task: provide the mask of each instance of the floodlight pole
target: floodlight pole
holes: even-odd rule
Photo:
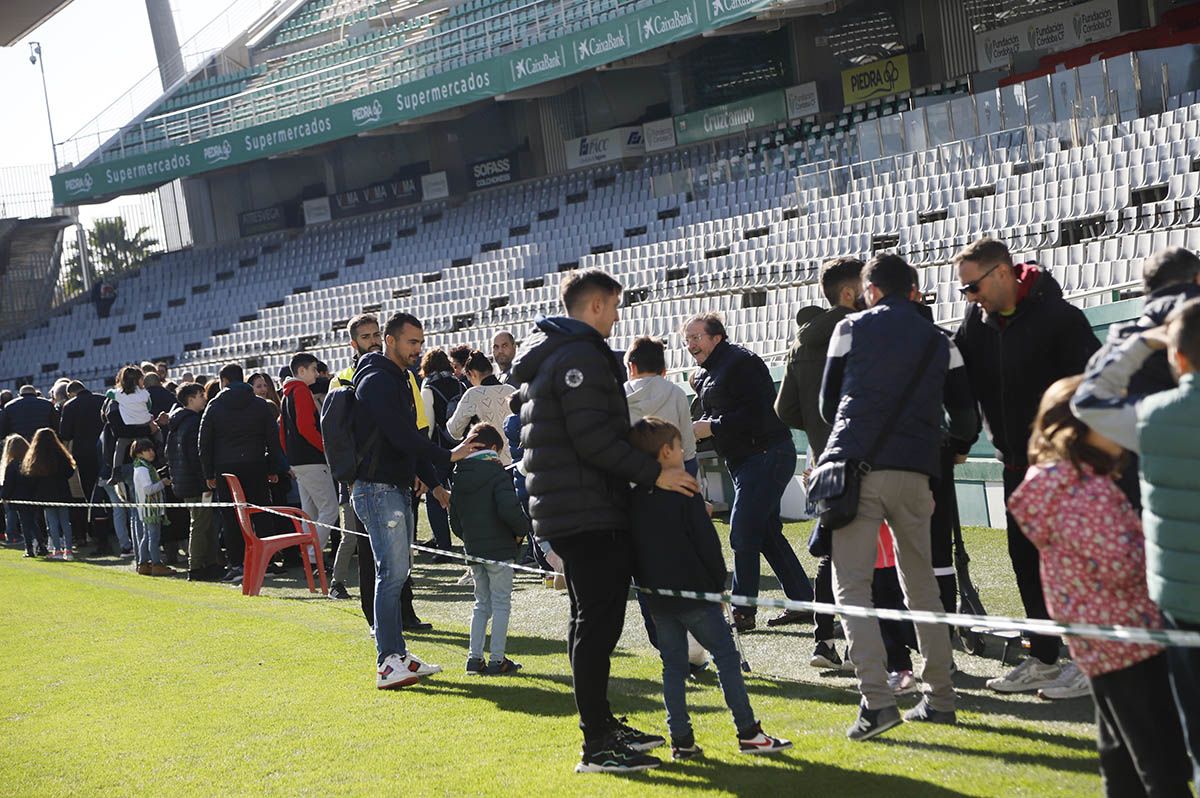
[[[51,142],[52,155],[56,173],[60,170],[57,156],[56,141],[54,137],[48,92],[44,67],[44,60],[40,43],[35,41],[29,42],[30,50],[30,62],[37,65],[40,70],[45,105],[48,125]]]

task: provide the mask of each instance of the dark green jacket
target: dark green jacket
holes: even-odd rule
[[[801,327],[787,357],[786,368],[775,404],[775,410],[780,419],[791,428],[805,431],[814,455],[814,461],[820,457],[831,433],[831,425],[823,420],[818,409],[829,343],[836,325],[854,311],[839,306],[831,308]]]
[[[483,558],[504,561],[515,559],[518,549],[518,540],[530,532],[530,523],[522,509],[515,490],[511,474],[497,461],[469,458],[456,464],[454,469],[450,521],[453,532],[463,541],[467,554]]]
[[[1141,454],[1143,522],[1146,545],[1147,581],[1150,595],[1160,608],[1174,617],[1192,624],[1200,623],[1200,377],[1195,373],[1182,376],[1178,388],[1147,396],[1138,407],[1138,436]]]

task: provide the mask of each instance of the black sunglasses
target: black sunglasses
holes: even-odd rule
[[[964,296],[977,293],[983,280],[999,267],[1000,263],[996,263],[982,275],[975,280],[962,285],[957,288],[960,294]]]

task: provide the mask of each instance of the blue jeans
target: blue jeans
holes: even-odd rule
[[[24,539],[25,549],[28,554],[33,554],[39,547],[39,530],[37,513],[34,507],[28,506],[21,506],[17,512],[20,522],[20,528]]]
[[[8,504],[4,504],[5,516],[5,525],[8,542],[14,544],[20,539],[24,542],[24,536],[22,532],[19,519],[20,517],[18,509],[16,505]]]
[[[44,512],[48,533],[54,549],[63,549],[70,550],[73,546],[73,538],[69,507],[47,507]]]
[[[784,536],[780,508],[783,493],[795,474],[796,452],[791,439],[773,445],[763,452],[728,465],[734,488],[734,494],[730,519],[730,540],[734,555],[734,572],[732,588],[734,594],[752,597],[759,595],[760,557],[764,555],[780,582],[788,599],[810,602],[814,594],[808,578],[793,549]],[[742,613],[754,615],[754,608],[738,608]]]
[[[426,494],[425,501],[430,529],[436,548],[447,550],[451,545],[451,540],[448,513],[432,495]],[[451,490],[450,475],[450,468],[443,472],[439,472],[438,477],[444,487]]]
[[[1171,646],[1166,649],[1171,688],[1180,718],[1188,751],[1191,757],[1196,785],[1200,783],[1200,649],[1193,647]],[[1190,631],[1200,631],[1200,625],[1184,621],[1164,612],[1163,616],[1168,628]]]
[[[692,729],[686,703],[686,682],[689,672],[687,632],[691,632],[696,639],[712,656],[717,669],[721,689],[739,735],[752,727],[755,721],[740,667],[740,659],[724,614],[719,605],[710,604],[683,611],[664,611],[656,607],[651,610],[657,630],[659,651],[663,664],[663,692],[669,730],[673,742],[683,742],[692,738]]]
[[[147,563],[157,565],[161,564],[161,522],[150,522],[140,519],[135,528],[136,543],[135,560],[138,565]]]
[[[411,539],[413,527],[413,518],[409,491],[400,489],[393,485],[360,480],[354,484],[351,494],[352,508],[366,529],[374,556],[375,566],[374,624],[379,665],[391,654],[403,656],[407,653],[402,630],[402,591],[411,569]]]
[[[482,659],[488,620],[492,621],[490,656],[491,662],[501,662],[505,657],[506,640],[510,615],[513,584],[513,570],[505,566],[479,563],[472,563],[471,567],[474,577],[474,603],[469,642],[469,658]]]
[[[112,519],[113,528],[122,551],[128,551],[132,546],[130,531],[130,521],[128,509],[120,504],[121,500],[115,485],[105,484],[102,486],[111,503]]]

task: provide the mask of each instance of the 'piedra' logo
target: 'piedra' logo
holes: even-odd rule
[[[589,37],[577,42],[577,61],[580,62],[606,54],[613,51],[625,48],[627,45],[626,30],[621,30],[615,33],[609,32],[603,38]]]
[[[64,188],[69,196],[73,196],[90,192],[93,186],[93,179],[90,173],[86,173],[81,177],[74,177],[66,179],[64,183]]]
[[[203,150],[203,157],[208,164],[213,164],[223,162],[229,159],[232,153],[232,146],[227,139],[218,144],[206,146]]]
[[[352,120],[356,126],[361,126],[378,122],[381,120],[383,111],[382,103],[377,99],[370,104],[354,107],[351,112]]]
[[[643,42],[651,40],[658,36],[675,31],[693,26],[695,22],[692,9],[690,7],[684,11],[674,10],[671,16],[665,16],[657,14],[642,20],[640,37]]]
[[[525,57],[514,60],[512,64],[514,81],[531,78],[541,73],[554,69],[563,68],[563,58],[560,50],[544,53],[540,58]]]

